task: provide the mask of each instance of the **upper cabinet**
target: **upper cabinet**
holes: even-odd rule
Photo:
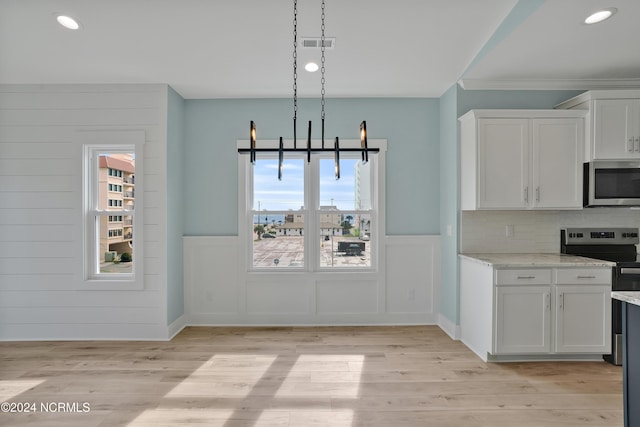
[[[594,149],[593,154],[593,159],[633,159],[640,158],[640,99],[603,99],[593,101],[593,116],[594,120],[593,133],[594,137],[593,142]]]
[[[588,145],[587,160],[624,160],[640,158],[640,90],[609,90],[605,91],[590,91],[569,100],[556,107],[560,109],[571,109],[588,111]]]
[[[582,209],[582,171],[584,139],[584,111],[534,110],[473,110],[460,118],[461,130],[461,209],[467,210]]]

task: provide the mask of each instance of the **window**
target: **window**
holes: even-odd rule
[[[109,238],[113,238],[122,237],[123,235],[123,230],[121,229],[110,229],[108,232],[108,236]]]
[[[253,170],[252,221],[250,225],[252,233],[252,267],[265,268],[304,268],[305,256],[305,197],[304,184],[305,166],[302,158],[291,158],[284,160],[283,169],[288,176],[280,182],[277,177],[278,160],[273,158],[261,158],[257,159]]]
[[[107,145],[85,145],[84,190],[85,220],[85,263],[86,279],[106,283],[110,281],[133,282],[141,286],[141,245],[134,245],[134,234],[138,242],[141,235],[140,219],[133,208],[133,203],[123,204],[122,196],[112,192],[122,192],[121,177],[123,172],[132,174],[140,171],[141,165],[136,160],[140,158],[141,144]],[[139,207],[140,201],[136,201]]]
[[[241,179],[241,185],[246,184],[246,223],[249,270],[290,271],[326,271],[373,270],[377,268],[377,253],[376,246],[383,229],[378,221],[381,216],[380,203],[382,195],[379,183],[384,182],[383,169],[379,164],[380,158],[384,156],[384,142],[379,142],[382,147],[380,155],[370,154],[368,163],[363,163],[359,152],[341,152],[340,162],[341,178],[336,180],[333,154],[314,154],[309,163],[304,155],[285,153],[283,165],[283,177],[280,182],[277,177],[278,163],[277,155],[258,154],[255,165],[251,165],[248,155],[240,155],[240,173],[246,175],[246,181]],[[341,146],[349,146],[343,142]]]

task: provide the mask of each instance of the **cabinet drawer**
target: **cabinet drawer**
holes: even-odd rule
[[[577,268],[579,269],[572,268],[556,269],[556,284],[611,284],[612,278],[612,272],[611,268]]]
[[[517,285],[521,284],[525,285],[536,284],[550,284],[552,280],[552,274],[550,269],[510,269],[506,270],[496,270],[496,285]]]

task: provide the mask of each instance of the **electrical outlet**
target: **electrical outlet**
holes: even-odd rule
[[[514,233],[514,226],[512,225],[506,225],[505,229],[505,233],[506,237],[513,237]]]

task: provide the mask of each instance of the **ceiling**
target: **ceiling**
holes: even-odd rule
[[[438,97],[458,81],[466,88],[585,89],[601,87],[640,87],[640,63],[639,44],[640,0],[326,0],[326,37],[336,37],[335,49],[326,50],[326,97]],[[293,1],[285,0],[0,0],[0,84],[167,83],[186,99],[291,97],[293,92]],[[298,48],[298,96],[319,97],[321,72],[307,73],[302,67],[308,60],[320,61],[320,50]],[[321,0],[298,0],[298,37],[320,37]],[[581,22],[591,11],[614,6],[619,12],[604,23],[588,26]],[[61,27],[54,18],[59,13],[71,15],[82,24],[76,32]]]

